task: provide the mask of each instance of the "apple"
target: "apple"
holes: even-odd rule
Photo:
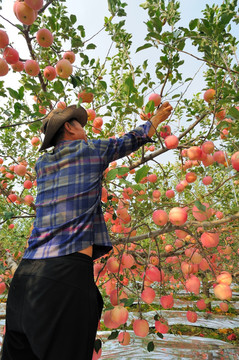
[[[207,141],[203,143],[201,147],[203,152],[207,154],[211,154],[214,150],[214,143],[211,141]]]
[[[18,166],[17,164],[14,168],[14,171],[17,175],[22,176],[24,176],[25,175],[27,170],[26,171],[26,166],[19,164]]]
[[[197,177],[196,173],[192,172],[190,172],[186,174],[186,180],[188,183],[192,183],[196,181]]]
[[[9,229],[13,229],[15,226],[14,224],[10,224],[8,227]],[[0,292],[1,292],[1,291],[0,290]]]
[[[227,312],[229,307],[227,303],[223,302],[222,301],[219,305],[220,309],[224,312]]]
[[[213,156],[208,154],[206,159],[202,161],[203,165],[206,167],[212,165],[214,162]]]
[[[46,108],[40,105],[39,106],[39,111],[38,109],[39,113],[40,113],[44,115],[45,115],[47,111]]]
[[[232,291],[228,284],[220,283],[214,287],[214,293],[217,298],[221,300],[230,300],[232,296]]]
[[[66,59],[62,59],[58,61],[56,65],[56,69],[57,75],[58,75],[62,78],[66,79],[67,78],[72,74],[73,70],[72,64]]]
[[[11,66],[13,70],[13,71],[20,72],[24,70],[24,64],[23,62],[19,60],[19,61],[14,64],[11,65]]]
[[[40,70],[40,68],[38,62],[34,60],[27,60],[24,65],[24,68],[27,74],[31,76],[37,76],[39,74]]]
[[[148,335],[149,331],[149,325],[147,320],[141,319],[135,319],[133,323],[133,330],[136,336],[145,337]]]
[[[207,306],[204,299],[201,299],[197,301],[196,304],[196,305],[199,310],[203,310],[206,309]]]
[[[9,70],[9,68],[7,62],[2,58],[0,58],[0,76],[4,76],[7,75],[7,74]]]
[[[215,97],[216,93],[217,92],[213,89],[208,89],[204,94],[204,100],[209,103],[210,103],[213,98]]]
[[[209,219],[213,214],[212,209],[211,209],[209,204],[207,203],[202,203],[205,207],[206,208],[205,211],[198,209],[195,204],[192,209],[193,216],[194,216],[196,220],[200,221],[204,221]]]
[[[170,135],[166,137],[164,143],[165,141],[165,147],[166,145],[167,149],[173,149],[177,148],[177,147],[179,143],[179,138],[178,140],[177,136],[173,135]]]
[[[220,121],[224,119],[226,115],[226,110],[222,108],[215,114],[215,117]]]
[[[37,16],[37,12],[31,8],[24,2],[16,1],[14,4],[14,12],[19,21],[23,23],[25,25],[32,25],[34,21],[35,21]]]
[[[25,189],[31,189],[33,185],[31,181],[30,180],[26,180],[23,185]]]
[[[160,301],[161,304],[164,309],[168,309],[172,308],[174,304],[174,300],[172,295],[164,295],[166,296],[161,296]]]
[[[187,320],[192,323],[195,323],[197,321],[197,317],[198,317],[196,312],[188,310],[186,316],[187,316]]]
[[[16,194],[9,194],[7,198],[8,200],[8,202],[14,203],[17,199],[17,198]]]
[[[117,258],[112,256],[113,257],[110,257],[107,261],[106,265],[109,272],[113,273],[117,273],[119,270],[119,266],[120,266],[118,261]]]
[[[103,119],[100,117],[96,117],[93,122],[93,127],[95,127],[97,129],[101,128],[101,127],[103,124]]]
[[[175,192],[171,189],[170,189],[166,191],[165,196],[168,198],[173,198],[175,196]]]
[[[192,146],[194,147],[190,147],[187,151],[187,156],[188,156],[190,160],[200,160],[200,159],[202,152],[201,148],[197,146]]]
[[[155,327],[156,331],[157,331],[162,334],[164,334],[168,332],[169,328],[167,323],[164,319],[160,319],[160,321],[158,320],[155,321]]]
[[[119,333],[118,338],[119,343],[124,346],[128,345],[130,342],[130,333],[126,331],[123,331]]]
[[[78,95],[78,99],[82,99],[82,102],[90,103],[92,102],[94,97],[93,93],[89,92],[86,92],[85,90],[81,92]]]
[[[149,182],[154,183],[157,181],[157,175],[155,174],[150,174],[150,176],[149,174],[147,178]]]
[[[89,121],[93,121],[96,117],[96,112],[92,109],[87,109],[86,112],[87,110],[88,120]]]
[[[162,269],[161,271],[155,266],[151,265],[146,271],[146,275],[147,279],[151,282],[159,282],[163,281],[164,277],[164,273]]]
[[[52,66],[46,66],[43,73],[45,78],[50,81],[54,80],[57,75],[55,68]]]
[[[111,311],[110,316],[112,321],[120,325],[122,325],[126,323],[128,318],[128,310],[124,307],[121,305],[116,305]]]
[[[34,199],[31,195],[26,195],[24,199],[25,204],[29,205],[33,203]]]
[[[43,0],[24,0],[25,3],[32,9],[37,11],[41,9],[43,5]]]
[[[237,171],[239,171],[239,151],[238,151],[234,153],[231,158],[231,163],[233,168]]]
[[[159,200],[161,195],[161,192],[158,190],[154,190],[152,194],[154,200]]]
[[[151,94],[149,97],[149,101],[153,101],[155,106],[156,107],[160,105],[161,101],[161,96],[159,94],[155,93]]]
[[[134,264],[135,266],[135,261],[133,256],[131,254],[123,253],[121,260],[122,269],[123,268],[131,268]]]
[[[184,209],[179,207],[175,207],[171,209],[169,213],[169,221],[174,225],[180,226],[184,224],[187,220],[188,214],[187,216],[187,211]]]
[[[154,301],[156,295],[154,290],[150,287],[146,287],[142,292],[141,294],[141,298],[145,303],[150,304]]]
[[[202,181],[204,185],[209,185],[213,182],[213,178],[211,176],[207,176],[203,178]]]
[[[75,55],[73,51],[68,51],[63,54],[63,59],[68,59],[66,60],[70,61],[71,64],[75,62]]]
[[[18,52],[14,49],[10,47],[6,47],[3,53],[3,56],[5,60],[6,60],[8,64],[16,64],[19,60],[19,56]]]
[[[38,137],[34,136],[31,140],[31,144],[34,146],[38,146],[40,143],[40,139]]]
[[[61,101],[57,103],[57,108],[62,109],[62,110],[66,108],[67,106],[65,102]]]
[[[163,210],[156,210],[153,212],[152,219],[156,225],[163,226],[168,222],[168,214]]]
[[[209,248],[216,247],[219,243],[219,235],[218,233],[214,233],[204,232],[201,236],[201,238],[200,239],[204,247]]]
[[[221,151],[217,151],[213,154],[213,158],[214,162],[219,162],[217,163],[223,164],[225,163],[226,159],[224,151],[223,151],[219,150]]]
[[[218,275],[216,279],[218,283],[223,283],[229,285],[231,285],[232,281],[232,276],[229,272],[225,271],[222,272],[222,273]]]
[[[4,30],[0,29],[0,48],[5,48],[9,43],[9,39],[7,34]]]
[[[199,278],[194,275],[191,275],[190,278],[187,279],[186,282],[185,286],[187,291],[189,292],[193,292],[195,295],[199,295],[200,291],[200,286],[201,284]]]
[[[53,42],[54,39],[52,34],[48,29],[44,28],[40,29],[39,29],[36,34],[36,39],[38,43],[41,47],[45,47],[46,48],[51,46]]]

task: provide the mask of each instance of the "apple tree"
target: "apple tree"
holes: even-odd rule
[[[197,318],[196,310],[210,309],[212,298],[220,299],[222,311],[227,311],[232,295],[231,282],[238,282],[238,229],[239,141],[238,42],[234,34],[239,21],[237,13],[237,0],[224,0],[221,5],[207,5],[199,18],[191,19],[188,26],[180,26],[180,1],[148,0],[134,7],[136,13],[139,6],[144,10],[147,21],[139,26],[146,26],[146,35],[135,51],[132,36],[126,27],[127,3],[120,0],[108,0],[109,13],[105,15],[103,31],[111,43],[105,58],[100,59],[93,55],[98,42],[96,37],[88,38],[83,25],[79,24],[76,15],[67,13],[67,1],[19,0],[12,2],[14,17],[11,21],[1,14],[0,37],[0,110],[0,208],[2,275],[3,289],[6,293],[12,274],[25,249],[35,215],[34,199],[36,195],[37,187],[34,165],[39,154],[41,120],[56,107],[64,108],[71,104],[83,104],[88,113],[87,133],[89,138],[119,136],[146,120],[150,120],[161,101],[169,101],[174,109],[170,118],[162,124],[153,137],[154,141],[121,161],[111,163],[104,175],[102,193],[102,207],[113,245],[113,251],[95,262],[95,279],[105,298],[104,326],[113,330],[123,345],[130,343],[129,333],[125,330],[129,306],[137,301],[139,315],[133,322],[133,329],[136,335],[143,337],[151,333],[161,334],[170,331],[167,322],[160,315],[160,310],[155,315],[155,326],[150,328],[142,310],[142,304],[158,303],[160,309],[168,309],[174,307],[174,300],[180,291],[194,294],[199,299],[187,314],[188,321],[194,323]],[[203,65],[203,88],[197,88],[197,74]],[[15,76],[18,87],[11,86],[8,80],[10,76]],[[18,49],[18,39],[24,39],[26,50]],[[190,58],[192,62],[189,76],[184,72]],[[193,84],[197,89],[193,95],[189,91]],[[9,26],[16,32],[16,37],[8,30]],[[140,54],[140,64],[134,59]]]

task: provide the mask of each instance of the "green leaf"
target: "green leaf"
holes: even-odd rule
[[[199,20],[197,19],[193,19],[195,20],[191,20],[189,24],[189,26],[190,30],[191,30],[195,29],[198,24]]]
[[[18,92],[11,88],[7,88],[7,90],[8,90],[11,97],[17,100],[20,100]]]
[[[116,176],[118,173],[118,169],[112,169],[107,173],[106,180],[109,181],[110,181],[116,178]]]
[[[113,340],[117,338],[119,333],[119,331],[115,330],[117,331],[112,331],[110,335],[108,336],[108,340]]]
[[[230,115],[235,119],[239,120],[239,112],[235,107],[231,107],[233,108],[230,108],[229,113],[228,111],[229,115]]]
[[[57,82],[54,82],[53,88],[54,86],[54,91],[60,94],[61,93],[64,91],[64,87],[63,83],[59,80],[55,81]]]
[[[14,213],[12,212],[5,212],[4,215],[4,219],[7,220],[11,219],[14,215]]]
[[[144,45],[139,47],[136,49],[136,53],[142,50],[152,47],[153,45],[149,43],[148,43],[144,44]]]
[[[87,45],[86,49],[95,49],[96,47],[96,45],[92,43],[88,44],[90,45]]]
[[[137,171],[135,177],[135,181],[138,183],[147,175],[150,169],[151,168],[147,165],[144,165],[143,167],[138,170]]]
[[[199,210],[205,212],[206,210],[206,206],[205,206],[198,200],[196,200],[194,204]]]
[[[124,298],[120,300],[120,303],[123,303],[125,307],[129,307],[132,306],[135,300],[134,298]]]
[[[76,23],[77,19],[77,17],[75,15],[71,14],[70,17],[71,23],[74,24]]]
[[[118,171],[118,175],[123,175],[129,172],[130,169],[127,167],[122,167],[117,169]]]
[[[94,343],[94,348],[97,353],[98,353],[102,346],[102,343],[100,339],[96,339]]]
[[[158,332],[157,331],[157,336],[162,339],[164,338],[162,334]]]
[[[154,349],[154,344],[152,341],[148,343],[147,348],[148,352],[152,352]]]
[[[150,101],[146,104],[144,112],[147,114],[154,111],[155,110],[155,106],[154,101]]]
[[[41,121],[36,121],[38,122],[35,122],[29,125],[29,127],[31,131],[36,132],[41,128]]]

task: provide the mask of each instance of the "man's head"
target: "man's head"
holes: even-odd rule
[[[80,106],[72,105],[64,109],[55,109],[43,120],[43,124],[41,128],[42,132],[46,135],[39,151],[45,150],[46,149],[57,144],[61,140],[73,140],[82,139],[86,140],[86,136],[85,132],[83,128],[87,121],[87,113],[85,109]]]

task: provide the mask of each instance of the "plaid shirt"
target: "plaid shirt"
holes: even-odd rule
[[[147,136],[151,123],[147,122],[119,138],[89,140],[85,142],[84,140],[64,141],[59,143],[54,149],[52,153],[46,153],[37,160],[36,165],[37,182],[36,217],[32,233],[29,239],[29,245],[24,254],[23,258],[32,259],[47,258],[67,255],[93,245],[93,259],[100,257],[112,249],[112,245],[108,233],[101,207],[101,198],[102,176],[109,163],[125,156],[136,150],[143,145],[152,140]]]

